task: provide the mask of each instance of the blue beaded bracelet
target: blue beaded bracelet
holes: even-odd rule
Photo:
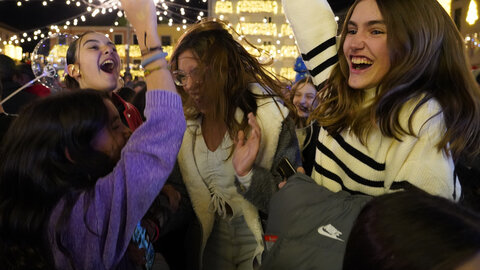
[[[145,68],[146,66],[159,59],[165,59],[165,57],[169,54],[165,52],[161,52],[156,54],[155,54],[152,56],[146,59],[145,59],[141,62],[141,66]]]

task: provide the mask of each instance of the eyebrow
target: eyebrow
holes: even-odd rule
[[[100,43],[100,41],[95,39],[88,39],[90,40],[86,40],[83,44],[83,46],[84,46],[88,45],[86,44],[91,42],[96,43]],[[107,45],[114,45],[113,42],[109,41],[108,40]]]
[[[383,20],[371,20],[373,21],[369,21],[365,24],[368,26],[370,26],[374,25],[381,24],[385,25],[385,21]],[[348,21],[348,25],[354,26],[358,26],[358,24],[356,22],[352,21]]]

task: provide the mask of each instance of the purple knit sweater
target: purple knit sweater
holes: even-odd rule
[[[148,120],[135,131],[122,151],[121,158],[112,173],[98,180],[93,190],[82,192],[76,201],[70,215],[60,231],[61,244],[69,251],[72,261],[60,251],[55,233],[55,229],[64,206],[63,200],[55,207],[50,218],[47,237],[51,247],[55,263],[57,269],[72,269],[71,262],[75,269],[129,269],[129,262],[125,255],[127,247],[130,241],[137,222],[142,218],[157,195],[161,190],[174,165],[186,126],[180,96],[167,91],[147,91],[145,114]]]

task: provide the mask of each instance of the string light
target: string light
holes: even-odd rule
[[[273,36],[277,35],[277,28],[276,24],[270,23],[238,23],[236,27],[236,31],[240,33],[242,33],[246,35],[262,35]]]
[[[278,3],[275,1],[238,1],[237,6],[237,13],[263,13],[261,12],[277,14],[278,10]]]
[[[75,27],[81,22],[86,22],[86,15],[90,15],[92,17],[109,13],[117,12],[117,17],[123,17],[123,12],[120,10],[121,4],[119,0],[66,0],[64,4],[69,5],[75,4],[78,7],[84,6],[85,11],[76,16],[53,24],[54,25],[62,25],[61,28],[66,29],[72,25],[72,20]],[[167,2],[164,0],[153,0],[157,5],[157,14],[173,18],[177,21],[182,21],[183,24],[195,22],[194,18],[201,20],[205,15],[206,9],[191,7],[187,5],[178,4],[173,0]],[[36,41],[41,31],[32,33],[32,30],[27,30],[27,35],[22,43],[25,42]],[[23,6],[29,0],[19,0],[16,5]],[[42,3],[43,6],[47,6],[49,2],[54,2],[51,0],[48,1],[44,0]],[[55,28],[53,31],[58,33],[61,30]],[[167,25],[172,26],[173,24],[173,20]],[[159,21],[163,21],[163,17],[159,17]],[[187,27],[181,27],[185,29]]]
[[[217,1],[215,5],[215,11],[217,14],[220,13],[229,14],[233,13],[233,6],[231,1]]]
[[[237,38],[246,49],[250,53],[256,57],[261,61],[268,60],[264,63],[270,63],[271,71],[284,77],[292,80],[296,77],[293,68],[294,63],[299,54],[293,35],[293,30],[283,16],[283,11],[279,0],[275,1],[240,1],[217,0],[215,7],[215,14],[211,15],[233,23],[236,32],[240,34]],[[244,40],[247,40],[254,43],[258,49],[253,48]],[[230,15],[229,8],[231,5],[237,15]],[[281,21],[286,21],[283,23],[277,23]],[[267,59],[273,60],[271,62]]]

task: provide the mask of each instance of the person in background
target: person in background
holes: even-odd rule
[[[480,264],[480,215],[444,198],[433,196],[419,190],[412,190],[382,195],[374,198],[363,208],[355,222],[347,242],[343,263],[343,270],[361,270],[365,269],[390,270],[416,269],[461,270],[477,270]]]
[[[5,55],[0,54],[0,82],[3,87],[3,92],[1,98],[3,101],[14,92],[22,86],[22,85],[15,81],[14,82],[15,68],[15,61],[11,58]],[[18,113],[22,107],[38,98],[38,96],[28,92],[22,90],[8,100],[2,104],[4,111],[11,114],[18,114]]]
[[[261,193],[272,193],[276,191],[276,186],[283,179],[276,171],[276,167],[282,157],[287,156],[296,166],[301,164],[294,124],[288,116],[289,110],[280,101],[281,89],[285,86],[270,73],[234,39],[225,23],[210,19],[195,24],[182,35],[171,57],[171,67],[178,89],[184,101],[184,109],[188,125],[178,159],[180,169],[198,221],[192,229],[197,237],[189,239],[193,247],[194,257],[190,259],[192,269],[253,269],[261,263],[261,255],[264,249],[263,242],[263,232],[258,211],[267,212],[268,202],[258,197],[243,196],[240,182]],[[260,158],[250,164],[244,164],[231,159],[235,151],[243,151],[243,147],[234,145],[235,138],[257,137],[261,131],[263,144],[259,145]],[[249,125],[254,119],[255,114],[259,128],[250,129]],[[275,188],[270,189],[271,183]]]
[[[137,108],[138,108],[142,116],[142,119],[145,120],[145,117],[142,112],[143,112],[143,108],[145,107],[145,99],[146,89],[146,85],[144,81],[139,81],[134,84],[134,88],[133,88],[136,93],[133,97],[132,100],[132,104]]]
[[[133,88],[134,81],[133,80],[132,74],[129,72],[125,72],[123,76],[124,87]]]
[[[318,135],[318,127],[314,129],[315,122],[308,123],[308,117],[318,104],[316,96],[317,94],[317,90],[310,76],[306,76],[295,82],[291,89],[291,98],[296,110],[296,116],[294,117],[296,126],[296,134],[299,144],[300,150],[302,153],[302,160],[303,166],[307,175],[311,174],[313,164],[309,164],[309,160],[305,159],[303,154],[304,150],[307,153],[315,150],[315,142]]]
[[[35,75],[33,73],[31,65],[26,63],[21,63],[16,65],[15,69],[15,73],[13,77],[13,80],[22,86],[35,79]],[[23,90],[22,91],[28,92],[33,94],[39,97],[44,97],[50,95],[51,92],[49,88],[38,82],[36,82],[31,85]]]

